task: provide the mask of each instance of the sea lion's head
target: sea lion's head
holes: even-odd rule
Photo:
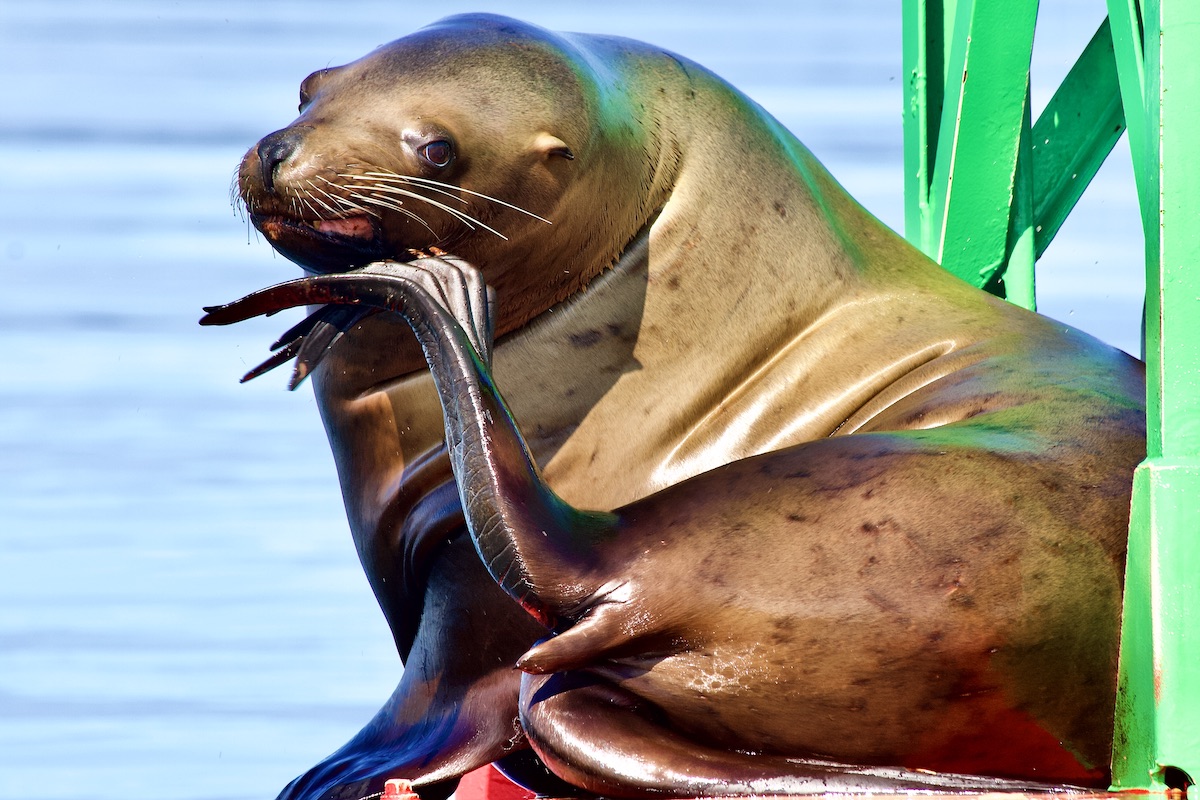
[[[655,159],[644,109],[633,108],[621,87],[571,38],[503,17],[466,14],[445,19],[344,66],[316,71],[301,83],[299,117],[287,127],[266,136],[242,158],[238,178],[240,193],[253,223],[279,252],[311,272],[341,271],[384,259],[408,260],[412,250],[446,249],[478,266],[499,295],[498,334],[506,333],[582,288],[621,253],[663,201],[650,191]]]

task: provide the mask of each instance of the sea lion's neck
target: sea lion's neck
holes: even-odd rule
[[[680,159],[669,198],[644,241],[629,249],[619,263],[559,311],[553,309],[520,334],[516,347],[499,349],[497,375],[519,420],[538,420],[537,429],[524,429],[549,481],[568,500],[586,507],[610,508],[654,487],[666,486],[734,459],[832,434],[888,384],[967,343],[954,338],[956,303],[971,303],[939,269],[857,205],[798,141],[751,102],[709,75],[693,76],[706,83],[683,105],[677,97],[658,122],[679,136]],[[894,322],[914,296],[930,318],[927,325],[893,326],[905,336],[879,337],[879,326]],[[640,420],[638,441],[607,442],[605,429],[629,430],[629,419]],[[685,119],[672,120],[669,109],[679,106]]]

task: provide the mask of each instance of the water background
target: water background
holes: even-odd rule
[[[347,740],[388,696],[401,668],[352,550],[328,449],[309,389],[286,393],[283,371],[242,387],[236,380],[299,313],[224,329],[198,328],[199,308],[299,274],[235,216],[227,198],[234,166],[250,144],[294,117],[299,80],[315,69],[342,63],[446,14],[479,9],[511,14],[552,28],[623,34],[651,41],[702,62],[750,94],[794,130],[864,204],[893,227],[902,227],[901,46],[898,4],[867,0],[709,4],[695,2],[509,3],[304,2],[3,0],[0,4],[0,609],[0,800],[268,799],[289,779]],[[1142,241],[1124,141],[1040,265],[1041,309],[1136,354],[1142,290]],[[1104,14],[1100,0],[1046,0],[1034,59],[1035,111],[1043,105]]]

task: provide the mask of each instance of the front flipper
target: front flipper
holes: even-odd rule
[[[613,514],[576,510],[565,503],[546,485],[510,413],[494,385],[486,363],[491,349],[491,316],[487,290],[477,270],[457,258],[424,258],[408,263],[382,262],[351,272],[290,281],[250,295],[227,306],[211,308],[200,324],[227,324],[296,305],[322,303],[381,308],[399,313],[410,325],[425,354],[443,407],[447,443],[471,537],[489,572],[504,589],[542,623],[552,627],[572,615],[593,592],[596,543],[615,537],[618,523]]]
[[[395,273],[418,283],[437,298],[465,330],[472,345],[484,363],[490,366],[494,335],[494,320],[491,313],[495,302],[495,292],[484,282],[480,273],[455,257],[447,255],[442,258],[422,260],[423,269],[396,267]],[[243,375],[241,382],[253,380],[294,358],[296,362],[287,388],[294,390],[308,377],[339,339],[357,324],[381,310],[375,307],[329,304],[319,307],[303,320],[285,332],[271,347],[273,355]],[[390,274],[388,261],[373,265],[376,274]]]
[[[270,348],[275,351],[272,356],[245,374],[241,379],[243,383],[256,378],[294,358],[296,362],[288,386],[289,390],[295,390],[320,362],[338,340],[348,331],[368,316],[378,313],[379,309],[325,304],[283,334]]]
[[[860,767],[819,760],[797,759],[712,748],[686,737],[653,704],[589,673],[569,672],[545,676],[523,675],[521,693],[521,722],[532,747],[550,769],[570,783],[600,795],[620,797],[715,797],[719,796],[896,793],[919,791],[962,792],[1041,792],[1074,789],[1031,782],[883,767]]]

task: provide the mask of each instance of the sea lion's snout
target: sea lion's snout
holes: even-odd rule
[[[293,125],[266,135],[244,155],[238,174],[239,198],[246,208],[251,222],[279,252],[308,271],[320,273],[344,271],[383,258],[385,253],[378,215],[372,215],[352,198],[340,182],[340,169],[322,164],[307,154],[307,139],[315,132],[312,125]]]
[[[268,192],[274,192],[274,181],[275,173],[279,166],[293,155],[300,143],[303,133],[301,129],[296,127],[290,127],[270,133],[255,146],[254,151],[257,155],[259,164],[259,174],[264,189]]]

